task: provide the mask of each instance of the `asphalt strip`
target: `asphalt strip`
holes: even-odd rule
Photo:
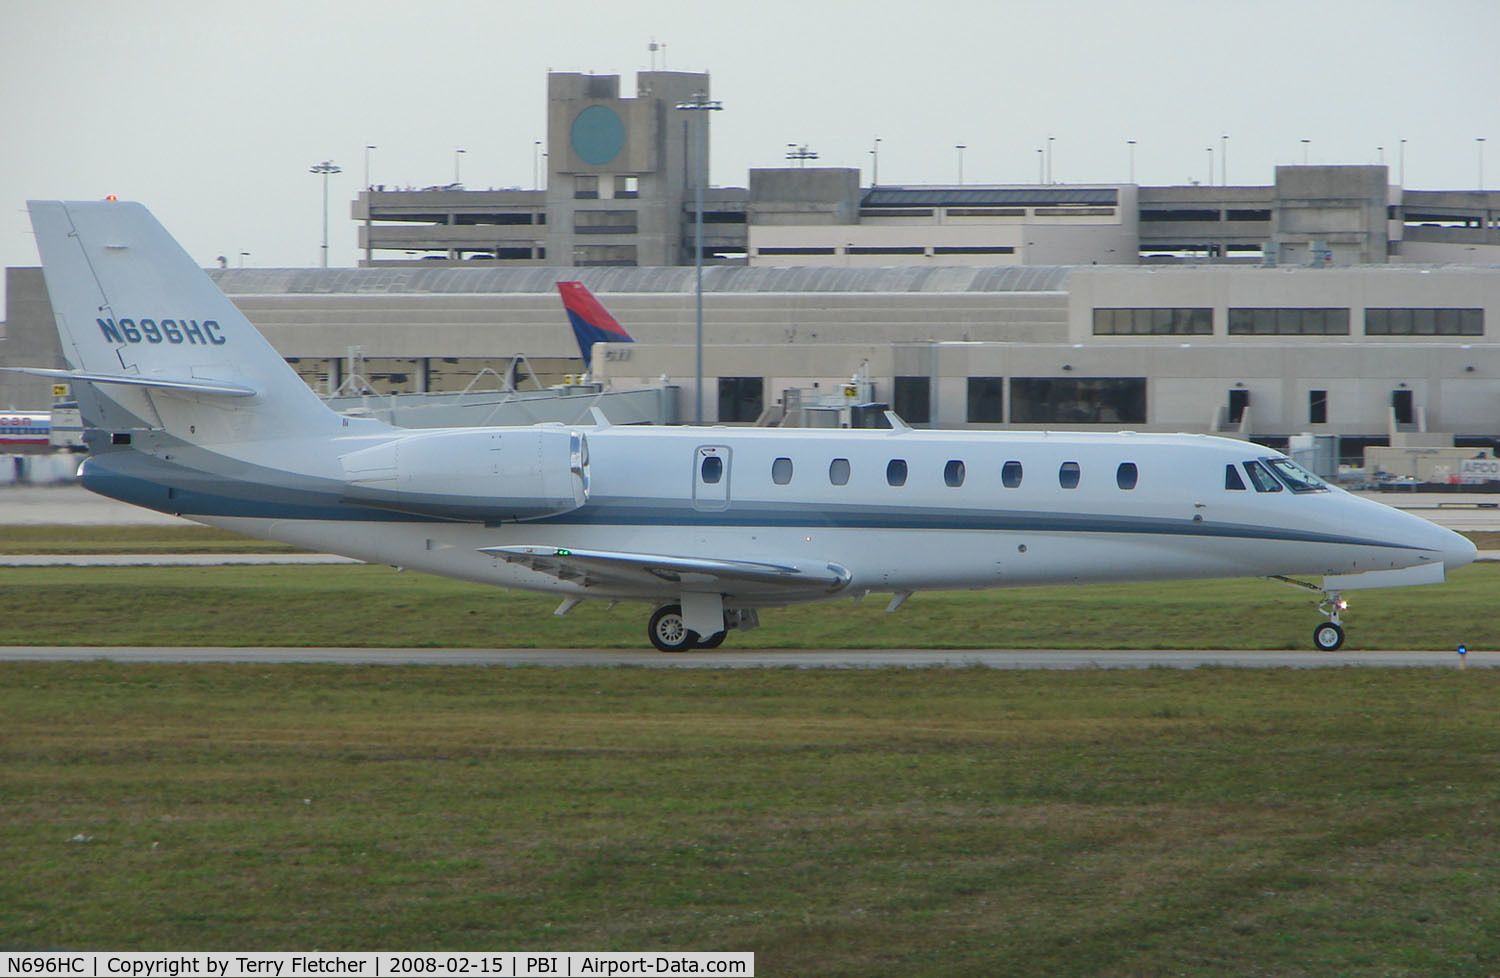
[[[394,665],[610,667],[727,669],[740,668],[858,669],[892,667],[912,668],[1075,669],[1199,668],[1204,667],[1309,669],[1346,667],[1480,669],[1500,668],[1500,652],[1410,651],[1373,652],[1049,650],[720,650],[669,655],[645,650],[528,649],[522,650],[370,648],[88,647],[0,646],[0,661],[111,661],[115,662]]]

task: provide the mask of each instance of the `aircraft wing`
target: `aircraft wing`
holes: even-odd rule
[[[684,585],[691,587],[705,586],[732,591],[748,586],[762,592],[838,591],[850,582],[849,570],[835,563],[810,567],[724,559],[586,550],[535,545],[484,547],[479,551],[561,580],[588,586],[627,584],[639,586]]]

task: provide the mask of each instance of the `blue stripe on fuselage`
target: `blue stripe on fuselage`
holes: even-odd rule
[[[842,528],[846,529],[1139,534],[1250,539],[1412,549],[1401,543],[1315,531],[1161,518],[1005,510],[941,509],[917,510],[893,507],[807,504],[795,514],[782,505],[736,502],[733,511],[701,512],[677,500],[594,500],[570,513],[526,522],[530,525],[584,526],[601,525],[768,528]],[[199,489],[172,488],[162,482],[114,472],[97,465],[85,465],[80,481],[91,491],[132,504],[177,515],[352,522],[454,523],[447,519],[381,509],[340,500],[338,494],[243,483],[193,473]]]

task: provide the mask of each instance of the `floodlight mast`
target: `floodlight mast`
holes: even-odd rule
[[[322,267],[326,269],[328,265],[328,175],[342,172],[342,168],[326,160],[309,168],[309,172],[317,175],[321,175],[323,179],[323,230],[321,250],[321,257]]]
[[[700,113],[723,110],[721,102],[708,99],[706,92],[696,92],[689,101],[677,103],[675,109],[699,113],[697,120],[697,154],[695,200],[695,238],[696,316],[695,365],[696,373],[695,396],[695,424],[703,425],[703,186],[705,178],[704,156],[705,152],[705,130],[706,120]]]

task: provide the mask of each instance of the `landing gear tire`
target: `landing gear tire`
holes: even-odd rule
[[[1315,628],[1313,635],[1314,644],[1319,651],[1330,652],[1335,651],[1341,647],[1345,639],[1344,631],[1340,625],[1331,621],[1322,623]]]
[[[697,644],[697,648],[704,649],[713,649],[719,647],[723,643],[727,636],[727,629],[714,634],[706,639],[699,640]]]
[[[680,605],[672,604],[660,607],[651,616],[648,626],[648,636],[653,645],[660,651],[666,653],[675,653],[688,651],[699,646],[699,635],[686,627]]]

